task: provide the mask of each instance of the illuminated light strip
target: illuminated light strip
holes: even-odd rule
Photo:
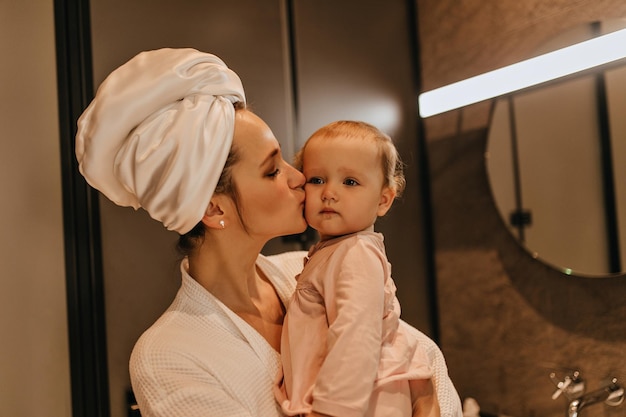
[[[624,58],[626,54],[626,28],[602,36],[570,46],[454,83],[420,94],[418,99],[420,116],[424,118],[462,107],[565,76]]]

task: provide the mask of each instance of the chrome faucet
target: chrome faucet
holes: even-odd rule
[[[565,376],[562,381],[559,380],[554,372],[550,374],[550,378],[557,388],[552,397],[553,400],[557,399],[562,393],[568,400],[570,400],[581,397],[585,390],[585,381],[580,376],[580,372],[576,370],[570,374]]]
[[[597,403],[604,402],[608,405],[613,406],[620,405],[624,399],[624,388],[617,383],[617,379],[613,378],[610,384],[605,387],[573,399],[569,403],[567,411],[567,417],[578,417],[582,409]]]

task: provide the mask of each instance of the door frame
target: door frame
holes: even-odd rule
[[[63,203],[63,216],[66,281],[72,409],[73,417],[110,417],[110,407],[102,263],[98,192],[89,186],[80,173],[74,151],[77,119],[93,97],[93,86],[89,0],[54,0],[60,142]]]

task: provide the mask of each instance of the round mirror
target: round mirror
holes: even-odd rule
[[[533,256],[568,274],[593,277],[609,276],[626,272],[626,64],[610,66],[501,98],[494,103],[487,142],[486,163],[489,180],[496,206],[509,230]],[[590,24],[576,28],[545,45],[543,53],[626,27],[624,20]]]

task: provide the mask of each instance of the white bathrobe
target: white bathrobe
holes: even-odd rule
[[[190,277],[186,271],[187,262],[181,263],[182,285],[172,305],[140,338],[133,350],[130,362],[131,382],[143,417],[281,417],[282,413],[274,398],[272,388],[280,367],[280,356],[257,332]],[[306,251],[286,253],[269,257],[259,256],[257,264],[271,281],[282,301],[286,304],[295,288],[295,275],[301,271]],[[436,344],[420,332],[413,329],[415,335],[424,346],[431,361],[442,417],[458,417],[462,415],[459,397],[448,376],[444,359]]]

